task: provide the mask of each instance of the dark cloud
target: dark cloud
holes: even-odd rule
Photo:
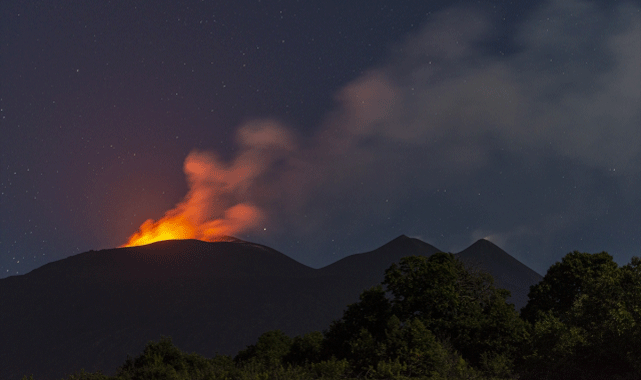
[[[507,56],[488,54],[482,44],[491,36],[494,20],[475,8],[454,8],[431,16],[424,28],[393,49],[387,64],[372,68],[337,92],[335,110],[328,115],[314,136],[275,168],[270,181],[256,185],[274,233],[304,241],[325,239],[333,233],[348,248],[354,236],[371,236],[372,230],[385,229],[383,240],[397,232],[389,232],[390,223],[401,232],[414,233],[446,249],[459,248],[481,237],[490,238],[542,272],[563,251],[577,248],[558,243],[580,233],[572,229],[591,219],[606,218],[611,207],[620,208],[623,202],[639,210],[638,199],[641,143],[640,92],[640,26],[637,7],[623,4],[607,17],[589,2],[552,3],[532,15],[518,30],[515,39],[521,49]],[[632,217],[623,232],[632,233],[639,228],[640,217]],[[597,241],[585,247],[598,249]],[[598,233],[587,228],[584,234]],[[315,250],[304,245],[301,250]],[[339,248],[341,254],[352,253]]]

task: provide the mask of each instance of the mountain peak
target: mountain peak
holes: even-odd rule
[[[321,269],[322,273],[326,274],[351,276],[355,273],[367,273],[374,281],[368,286],[372,286],[381,281],[384,271],[393,263],[398,262],[402,257],[415,255],[428,256],[441,250],[428,244],[418,239],[409,237],[405,235],[400,235],[382,246],[372,251],[348,256]]]
[[[414,245],[419,244],[417,245],[428,244],[418,239],[409,237],[406,235],[402,234],[380,247],[379,249],[385,247],[391,246],[395,247],[402,246]]]
[[[412,241],[413,239],[403,234],[393,239],[384,245],[390,244],[394,244]]]
[[[461,259],[466,259],[476,261],[485,261],[489,263],[495,261],[502,261],[506,259],[515,264],[518,263],[522,265],[521,263],[498,246],[487,239],[479,239],[463,251],[459,252],[458,254]]]
[[[510,301],[519,309],[527,303],[529,286],[538,283],[543,277],[506,252],[501,248],[487,239],[479,239],[469,247],[457,254],[457,257],[469,267],[474,268],[482,268],[494,277],[495,285],[500,288],[512,289]]]
[[[470,247],[470,248],[474,247],[481,248],[481,247],[488,248],[497,248],[502,250],[501,248],[489,240],[484,238],[482,238],[474,242]]]
[[[227,235],[222,235],[217,237],[210,241],[206,241],[197,239],[174,239],[164,240],[158,241],[143,245],[142,246],[162,247],[163,246],[172,246],[178,244],[182,245],[183,244],[216,243],[247,243],[240,239]],[[123,247],[126,248],[132,248],[130,247]]]

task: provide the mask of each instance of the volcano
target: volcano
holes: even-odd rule
[[[164,241],[143,246],[84,252],[43,266],[27,274],[0,279],[0,378],[12,380],[31,373],[38,379],[58,379],[81,369],[113,374],[128,356],[140,353],[148,341],[170,335],[177,347],[187,352],[195,352],[210,357],[217,353],[233,355],[255,341],[264,332],[278,328],[290,336],[327,328],[332,320],[340,318],[345,307],[356,300],[362,291],[382,281],[385,269],[402,257],[412,255],[428,256],[441,250],[417,239],[401,236],[375,250],[347,257],[321,269],[310,268],[269,247],[234,239],[212,243],[195,240]],[[518,309],[526,304],[529,287],[542,279],[539,275],[490,242],[482,240],[458,254],[462,260],[490,273],[515,296],[511,299]]]

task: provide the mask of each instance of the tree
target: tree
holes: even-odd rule
[[[347,359],[355,369],[366,369],[376,364],[380,359],[377,342],[385,340],[385,331],[391,315],[391,305],[380,285],[363,292],[360,296],[360,301],[348,306],[340,320],[332,322],[329,329],[325,334],[325,338],[323,350],[325,357],[335,356],[342,359]]]
[[[627,266],[619,267],[607,252],[592,254],[574,251],[568,254],[559,262],[550,267],[542,281],[530,289],[530,300],[522,312],[522,317],[533,324],[531,341],[524,347],[521,371],[525,378],[548,379],[562,378],[627,379],[639,378],[641,374],[641,351],[638,347],[641,306],[641,277],[640,260],[636,257]]]
[[[322,333],[318,331],[312,332],[301,336],[297,336],[292,340],[290,352],[283,358],[285,362],[296,365],[304,365],[321,361],[322,347],[324,338]]]
[[[65,379],[68,380],[110,380],[111,378],[103,374],[99,371],[94,373],[87,372],[83,369],[80,370],[80,371],[70,375]]]
[[[622,332],[624,342],[619,346],[627,348],[625,354],[628,361],[633,368],[635,373],[641,377],[641,345],[638,343],[641,342],[641,258],[637,257],[633,257],[630,263],[623,267],[620,283],[623,290],[623,297],[622,301],[626,306],[626,312],[630,314],[625,319],[634,326],[626,330],[625,334]]]
[[[292,343],[292,339],[285,334],[280,330],[273,330],[264,333],[259,337],[257,343],[249,346],[244,350],[240,351],[234,359],[237,362],[247,362],[252,361],[263,366],[267,369],[273,369],[282,366],[284,359],[290,352]]]
[[[171,338],[167,337],[163,337],[157,342],[149,342],[146,346],[142,354],[134,358],[128,357],[124,364],[118,371],[116,378],[120,380],[132,379],[143,380],[168,379],[166,380],[200,379],[204,378],[205,373],[211,370],[212,366],[209,360],[195,353],[188,354],[184,353],[173,344]]]
[[[447,349],[440,344],[432,332],[426,328],[419,318],[415,318],[404,324],[394,315],[388,320],[388,327],[386,330],[386,338],[380,350],[385,353],[384,362],[389,364],[396,362],[403,365],[402,370],[402,374],[409,377],[430,376],[437,374],[446,368],[450,354]]]
[[[575,251],[566,255],[561,262],[557,262],[549,268],[543,280],[539,283],[531,287],[528,295],[529,299],[528,304],[521,310],[521,317],[534,324],[540,313],[551,312],[555,317],[564,319],[573,305],[581,296],[590,292],[590,288],[596,286],[595,279],[612,278],[618,270],[618,266],[610,255],[605,252],[595,254],[583,253]]]
[[[386,271],[384,283],[362,293],[359,302],[349,305],[342,318],[332,324],[326,334],[326,351],[347,359],[356,370],[373,371],[385,362],[388,367],[397,361],[396,370],[406,374],[419,374],[426,375],[439,368],[453,368],[458,362],[450,360],[454,350],[460,352],[465,360],[490,372],[507,373],[517,346],[527,337],[526,325],[518,316],[512,305],[505,302],[509,292],[494,287],[491,276],[469,270],[451,254],[437,253],[428,258],[420,256],[406,257]],[[451,345],[449,350],[440,343]]]
[[[386,272],[384,283],[392,296],[392,313],[404,320],[416,317],[441,340],[449,340],[468,362],[476,366],[482,366],[482,355],[486,363],[488,359],[513,356],[517,346],[527,337],[526,326],[518,316],[512,304],[508,304],[506,300],[509,295],[507,290],[494,288],[493,279],[489,274],[471,271],[451,254],[437,253],[428,258],[417,256],[403,258],[398,265],[394,264]]]

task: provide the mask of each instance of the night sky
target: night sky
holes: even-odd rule
[[[0,6],[0,277],[25,273],[44,264],[82,252],[121,246],[148,219],[158,220],[179,204],[197,210],[195,217],[206,223],[217,223],[238,238],[270,246],[307,265],[321,267],[350,254],[371,250],[402,234],[421,239],[441,249],[456,252],[485,237],[540,273],[570,251],[610,252],[621,265],[641,254],[641,4],[637,1],[286,1],[1,1]]]

